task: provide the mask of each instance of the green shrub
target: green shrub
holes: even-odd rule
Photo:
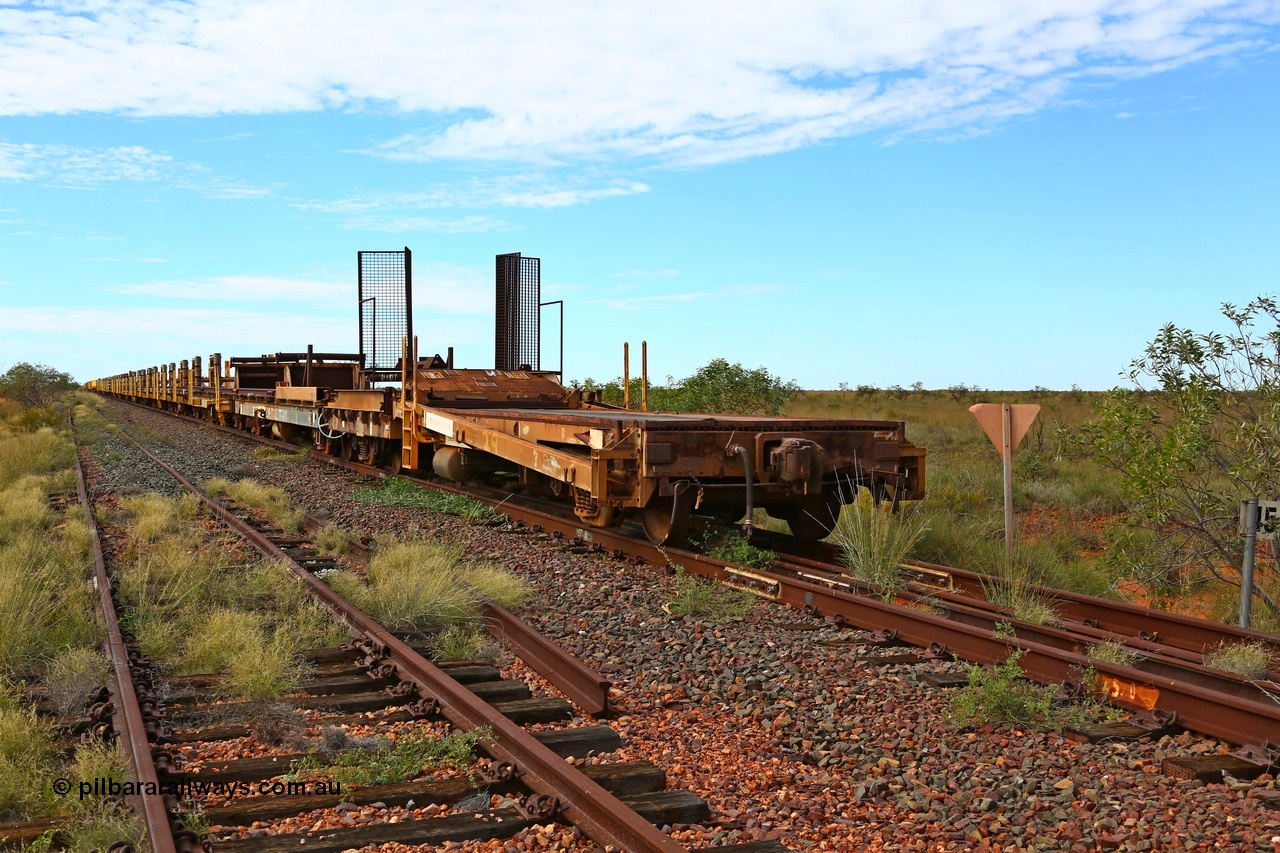
[[[484,645],[484,641],[479,631],[472,627],[455,625],[439,633],[431,645],[435,658],[443,660],[468,660],[476,658]]]
[[[1050,712],[1056,687],[1037,685],[1026,679],[1017,662],[1024,653],[1020,650],[1013,653],[1002,663],[986,668],[975,665],[969,669],[969,684],[951,694],[949,706],[949,716],[956,725],[967,728],[992,723],[1016,723],[1025,724],[1050,722]]]
[[[750,593],[716,582],[711,582],[688,574],[678,567],[675,578],[675,589],[663,609],[672,615],[686,617],[706,617],[716,621],[721,621],[741,618],[755,606],[757,599]]]

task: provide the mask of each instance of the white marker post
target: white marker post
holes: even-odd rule
[[[1005,518],[1005,539],[1007,556],[1011,561],[1014,551],[1014,522],[1012,492],[1012,452],[1020,443],[1041,409],[1036,404],[981,403],[970,407],[971,412],[1002,456]]]

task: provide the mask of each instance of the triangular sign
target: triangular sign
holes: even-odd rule
[[[975,417],[998,451],[1002,451],[1003,437],[1002,412],[1004,404],[990,403],[980,403],[972,406],[968,409]],[[1011,449],[1016,448],[1025,436],[1030,426],[1037,416],[1041,407],[1035,404],[1010,404]]]

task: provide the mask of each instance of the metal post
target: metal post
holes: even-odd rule
[[[642,368],[641,372],[642,384],[642,411],[649,411],[648,394],[647,363],[647,341],[642,341],[642,346],[641,350],[642,358]]]
[[[623,376],[623,398],[624,408],[630,409],[630,403],[629,382],[630,378],[629,369],[629,342],[624,342],[623,357],[624,355]]]
[[[1006,555],[1011,565],[1014,553],[1014,525],[1012,483],[1012,420],[1010,404],[1004,403],[1002,407],[1002,449]]]
[[[564,300],[547,301],[539,303],[539,308],[555,305],[559,305],[559,358],[557,372],[559,380],[563,385],[564,379],[564,327],[563,323],[564,309]]]
[[[1250,629],[1251,608],[1259,515],[1259,502],[1257,497],[1247,499],[1244,503],[1245,544],[1242,567],[1241,592],[1239,615],[1239,627]]]

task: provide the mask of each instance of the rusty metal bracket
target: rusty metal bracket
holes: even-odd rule
[[[824,622],[827,624],[843,630],[849,626],[849,621],[843,614],[833,613],[824,617]]]
[[[1280,750],[1268,741],[1258,744],[1247,744],[1229,753],[1232,756],[1257,765],[1264,768],[1274,767],[1280,764]]]
[[[384,692],[393,697],[399,698],[413,696],[419,694],[420,686],[411,680],[403,680],[394,685],[384,688]]]
[[[396,678],[398,674],[398,668],[394,662],[384,660],[376,665],[368,668],[366,674],[372,679],[389,679]]]
[[[516,778],[517,768],[515,763],[488,758],[477,762],[475,772],[484,782],[492,784],[511,781]]]
[[[899,635],[897,629],[888,628],[870,631],[867,643],[868,645],[883,646],[895,645],[899,643]]]
[[[1069,680],[1059,684],[1057,689],[1053,698],[1053,702],[1066,704],[1077,702],[1084,699],[1087,695],[1087,692],[1082,681],[1078,680]]]
[[[1161,643],[1159,631],[1149,631],[1143,630],[1138,632],[1138,638],[1144,641],[1154,643]]]
[[[424,697],[404,708],[414,719],[423,718],[436,716],[440,713],[441,707],[437,699],[430,697]]]
[[[1153,709],[1136,714],[1129,720],[1130,724],[1153,732],[1177,726],[1178,715],[1176,711],[1161,709]]]
[[[534,820],[547,820],[553,818],[563,811],[565,807],[558,798],[547,794],[531,794],[515,802],[515,809],[524,817]]]
[[[949,661],[955,659],[956,655],[952,652],[946,644],[934,641],[924,651],[920,653],[920,657],[924,660],[945,660]]]

